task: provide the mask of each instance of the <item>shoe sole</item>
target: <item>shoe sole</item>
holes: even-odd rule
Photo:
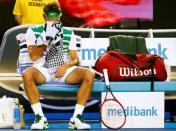
[[[44,125],[43,129],[45,130],[49,128],[49,127],[48,123],[47,125]]]
[[[75,126],[77,125],[72,125],[68,126],[68,129],[73,130],[77,130],[77,127]],[[79,129],[78,130],[90,130],[92,128],[81,128]]]
[[[38,129],[40,128],[34,128],[32,129],[31,127],[31,130],[43,130],[41,129],[45,130],[49,128],[49,126],[50,125],[46,124],[42,127],[44,128]]]
[[[68,129],[72,130],[76,130],[77,129],[75,125],[70,125],[69,124]]]

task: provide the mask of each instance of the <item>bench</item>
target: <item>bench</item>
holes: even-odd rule
[[[15,80],[20,81],[18,82],[19,84],[21,80],[21,76],[18,74],[16,74],[16,62],[18,55],[18,51],[16,43],[16,36],[17,34],[26,32],[26,29],[31,25],[26,25],[24,26],[17,26],[10,29],[5,32],[2,43],[1,42],[0,55],[0,84],[1,82],[3,86],[5,77],[10,77],[6,79],[8,80],[12,79],[11,80],[15,82]],[[95,50],[97,47],[92,48],[87,49],[89,48],[85,47],[81,52],[80,48],[78,52],[81,60],[81,66],[95,65],[94,64],[95,62],[98,57],[99,56],[105,52],[105,49],[108,45],[108,39],[106,38],[82,38],[82,42],[84,46],[90,44],[91,48],[93,45],[95,40],[97,45],[101,43],[101,47],[102,48],[98,47],[97,51]],[[130,82],[130,88],[128,88],[128,82],[117,82],[113,83],[112,81],[112,87],[114,91],[121,89],[121,88],[127,91],[132,91],[134,85],[134,91],[136,90],[141,91],[139,90],[145,91],[145,89],[150,89],[150,84],[147,82]],[[58,85],[54,83],[47,83],[47,84],[39,86],[39,90],[47,92],[52,91],[59,91],[57,92],[66,91],[67,93],[67,87],[63,86],[60,85],[61,88],[57,88]],[[155,82],[154,90],[160,91],[164,91],[168,92],[170,88],[172,91],[172,88],[165,87],[166,85],[173,87],[173,89],[175,89],[174,82],[168,82]],[[93,91],[98,92],[105,91],[103,90],[104,86],[104,83],[102,82],[95,82],[94,86]],[[71,92],[72,91],[76,91],[79,89],[74,89],[72,84]],[[170,62],[166,61],[167,65]],[[7,87],[11,88],[7,84],[6,88]],[[116,86],[119,88],[115,89],[115,87]],[[174,60],[169,60],[172,61],[176,61]],[[15,86],[18,84],[14,84]],[[80,30],[83,31],[85,30]]]
[[[19,85],[21,81],[21,76],[18,74],[16,74],[16,62],[18,55],[18,51],[16,43],[16,36],[17,34],[26,32],[26,29],[31,25],[27,25],[23,26],[17,26],[6,31],[4,35],[0,50],[0,83],[4,84],[0,84],[1,86],[5,84],[4,83],[4,78],[9,76],[8,80],[14,81],[17,80]],[[97,45],[98,44],[102,43],[101,44],[102,47],[96,51],[92,48],[87,49],[87,47],[85,47],[81,52],[80,48],[78,52],[80,57],[81,62],[80,66],[86,66],[90,65],[90,66],[94,65],[95,62],[98,57],[99,56],[105,52],[105,49],[108,45],[108,39],[106,38],[82,38],[82,42],[84,46],[90,44],[92,45],[95,40]],[[113,91],[150,91],[150,82],[111,82],[111,85],[113,89]],[[54,91],[61,92],[68,92],[68,91],[72,92],[76,92],[78,89],[73,87],[78,87],[73,85],[68,85],[66,86],[62,84],[58,85],[57,83],[47,83],[44,85],[40,85],[38,89],[42,92],[50,92]],[[173,81],[169,81],[167,82],[155,82],[154,89],[154,91],[166,91],[166,92],[170,91],[174,91],[175,87],[175,82]],[[103,82],[95,82],[93,90],[93,92],[100,92],[104,91],[105,86]],[[10,88],[8,85],[4,88]],[[17,86],[17,83],[13,85]],[[61,88],[56,88],[59,86]],[[130,84],[130,87],[127,86]],[[10,87],[13,88],[15,87]],[[118,87],[117,89],[115,88]]]
[[[115,92],[150,92],[151,90],[151,82],[144,82],[136,81],[134,82],[110,82],[110,86],[112,91]],[[63,84],[55,82],[49,82],[43,85],[39,85],[38,88],[41,92],[77,92],[79,89],[79,85],[71,85]],[[172,81],[168,82],[154,82],[154,91],[157,92],[176,92],[176,81]],[[95,81],[93,86],[93,90],[92,91],[97,93],[106,92],[105,82],[97,82]]]

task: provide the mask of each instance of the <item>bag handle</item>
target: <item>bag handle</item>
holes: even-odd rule
[[[142,58],[144,59],[138,58],[140,59],[140,63],[139,60],[135,61],[133,61],[134,63],[134,65],[136,68],[143,69],[150,67],[155,63],[156,59],[155,55],[143,54],[140,56],[144,57]],[[143,55],[144,55],[146,56],[142,56]],[[146,63],[148,64],[143,64]]]
[[[129,65],[133,66],[133,60],[129,58],[124,56],[125,55],[121,55],[122,53],[121,52],[113,51],[108,51],[108,53],[112,56],[118,57],[119,59],[123,60],[123,62]]]
[[[134,67],[141,70],[145,69],[152,66],[155,62],[155,60],[151,60],[153,61],[150,61],[150,63],[147,63],[146,66],[136,66],[136,64],[133,64]]]
[[[155,63],[155,59],[156,58],[155,55],[150,55],[150,57],[146,57],[146,55],[149,55],[149,54],[145,54],[145,56],[142,56],[142,55],[144,55],[144,54],[141,54],[141,58],[143,58],[143,59],[140,59],[140,60],[142,60],[142,62],[139,62],[139,57],[136,57],[137,58],[137,60],[134,60],[127,56],[125,56],[125,54],[124,55],[120,55],[123,54],[123,53],[120,52],[116,52],[116,51],[109,51],[109,53],[110,55],[120,58],[121,60],[123,60],[123,62],[129,65],[136,67],[136,68],[143,69],[147,68],[147,67],[151,67]],[[136,56],[136,54],[132,54],[132,53],[130,55],[133,55]],[[144,63],[148,63],[144,65]],[[143,57],[145,57],[144,59]],[[143,63],[141,64],[141,63]]]

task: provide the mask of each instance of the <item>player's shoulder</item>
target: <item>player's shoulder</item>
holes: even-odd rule
[[[34,32],[42,33],[44,30],[44,24],[39,24],[37,25],[33,25],[28,28],[28,30],[30,30]]]
[[[69,34],[67,35],[71,34],[69,35],[73,34],[73,30],[69,27],[63,27],[63,34]]]

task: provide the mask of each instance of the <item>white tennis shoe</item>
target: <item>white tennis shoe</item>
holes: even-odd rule
[[[68,128],[70,129],[74,129],[72,130],[77,129],[90,129],[91,128],[89,124],[85,123],[84,120],[80,114],[78,114],[75,118],[71,118],[69,124]]]
[[[35,116],[35,118],[34,122],[31,126],[32,131],[33,130],[37,130],[38,129],[39,130],[44,129],[48,129],[49,126],[48,125],[47,119],[46,118],[41,116],[38,114]]]

